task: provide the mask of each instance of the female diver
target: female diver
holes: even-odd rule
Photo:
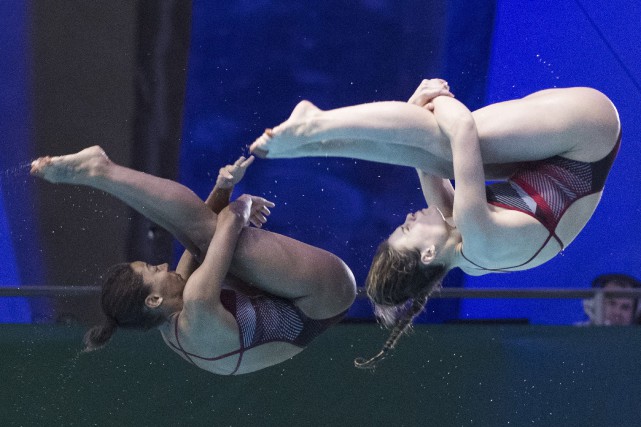
[[[107,320],[105,324],[92,328],[85,336],[86,351],[104,346],[117,328],[158,329],[167,345],[187,361],[212,373],[224,375],[249,373],[291,359],[327,328],[340,320],[355,297],[355,283],[351,271],[339,258],[330,253],[284,236],[260,229],[274,204],[257,196],[244,195],[229,203],[233,186],[240,181],[254,157],[242,158],[221,169],[215,187],[204,204],[191,190],[178,183],[119,166],[111,161],[100,147],[94,146],[72,155],[40,158],[32,163],[32,174],[54,183],[64,183],[90,186],[115,196],[173,234],[187,248],[174,271],[170,271],[167,264],[155,266],[141,261],[116,265],[103,283],[101,305]],[[258,228],[247,227],[249,221]]]
[[[377,315],[387,326],[396,325],[382,351],[370,360],[356,359],[357,367],[371,368],[391,350],[417,314],[421,312],[431,292],[437,289],[447,272],[456,267],[471,275],[524,270],[543,264],[569,245],[589,220],[600,200],[605,182],[620,145],[620,125],[616,109],[607,97],[594,89],[582,87],[543,90],[520,99],[493,104],[472,112],[454,98],[444,79],[423,80],[408,102],[381,102],[323,111],[306,101],[299,103],[288,120],[272,130],[268,129],[250,148],[259,157],[284,158],[319,156],[347,157],[413,167],[417,169],[428,208],[411,214],[378,248],[366,281],[368,297],[374,302]],[[486,186],[485,179],[503,180]],[[456,191],[449,180],[455,179]]]

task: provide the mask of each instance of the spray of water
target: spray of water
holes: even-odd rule
[[[4,177],[15,176],[20,175],[28,171],[31,167],[31,162],[23,162],[16,166],[9,168],[4,171],[0,172],[0,176]]]
[[[31,162],[23,162],[16,166],[12,167],[0,172],[0,186],[5,182],[3,181],[13,178],[25,176],[29,173],[31,166]]]

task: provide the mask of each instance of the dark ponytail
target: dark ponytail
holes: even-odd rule
[[[151,290],[144,282],[141,274],[135,272],[129,263],[121,263],[112,267],[102,285],[101,304],[102,310],[108,320],[102,324],[92,328],[84,335],[85,352],[93,351],[106,345],[118,328],[137,329],[147,330],[160,325],[165,320],[162,314],[153,312],[145,305],[145,300]]]
[[[90,352],[102,348],[111,338],[117,328],[117,323],[114,319],[109,319],[101,325],[93,327],[85,333],[83,340],[85,347],[83,352]]]

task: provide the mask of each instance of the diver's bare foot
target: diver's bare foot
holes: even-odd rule
[[[294,157],[296,148],[311,141],[307,141],[309,126],[309,121],[316,113],[322,111],[310,102],[303,100],[297,104],[289,118],[283,123],[272,129],[266,129],[265,133],[250,145],[250,151],[259,158],[266,158]]]
[[[53,183],[85,184],[93,178],[101,174],[110,163],[110,160],[100,146],[93,146],[82,150],[77,153],[68,155],[52,157],[48,156],[39,158],[33,161],[31,165],[31,174]]]

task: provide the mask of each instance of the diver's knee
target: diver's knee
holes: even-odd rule
[[[351,270],[340,258],[336,257],[336,262],[331,266],[332,270],[332,273],[329,285],[329,292],[324,292],[327,304],[332,305],[334,310],[343,311],[349,308],[356,298],[356,284],[354,276]]]

